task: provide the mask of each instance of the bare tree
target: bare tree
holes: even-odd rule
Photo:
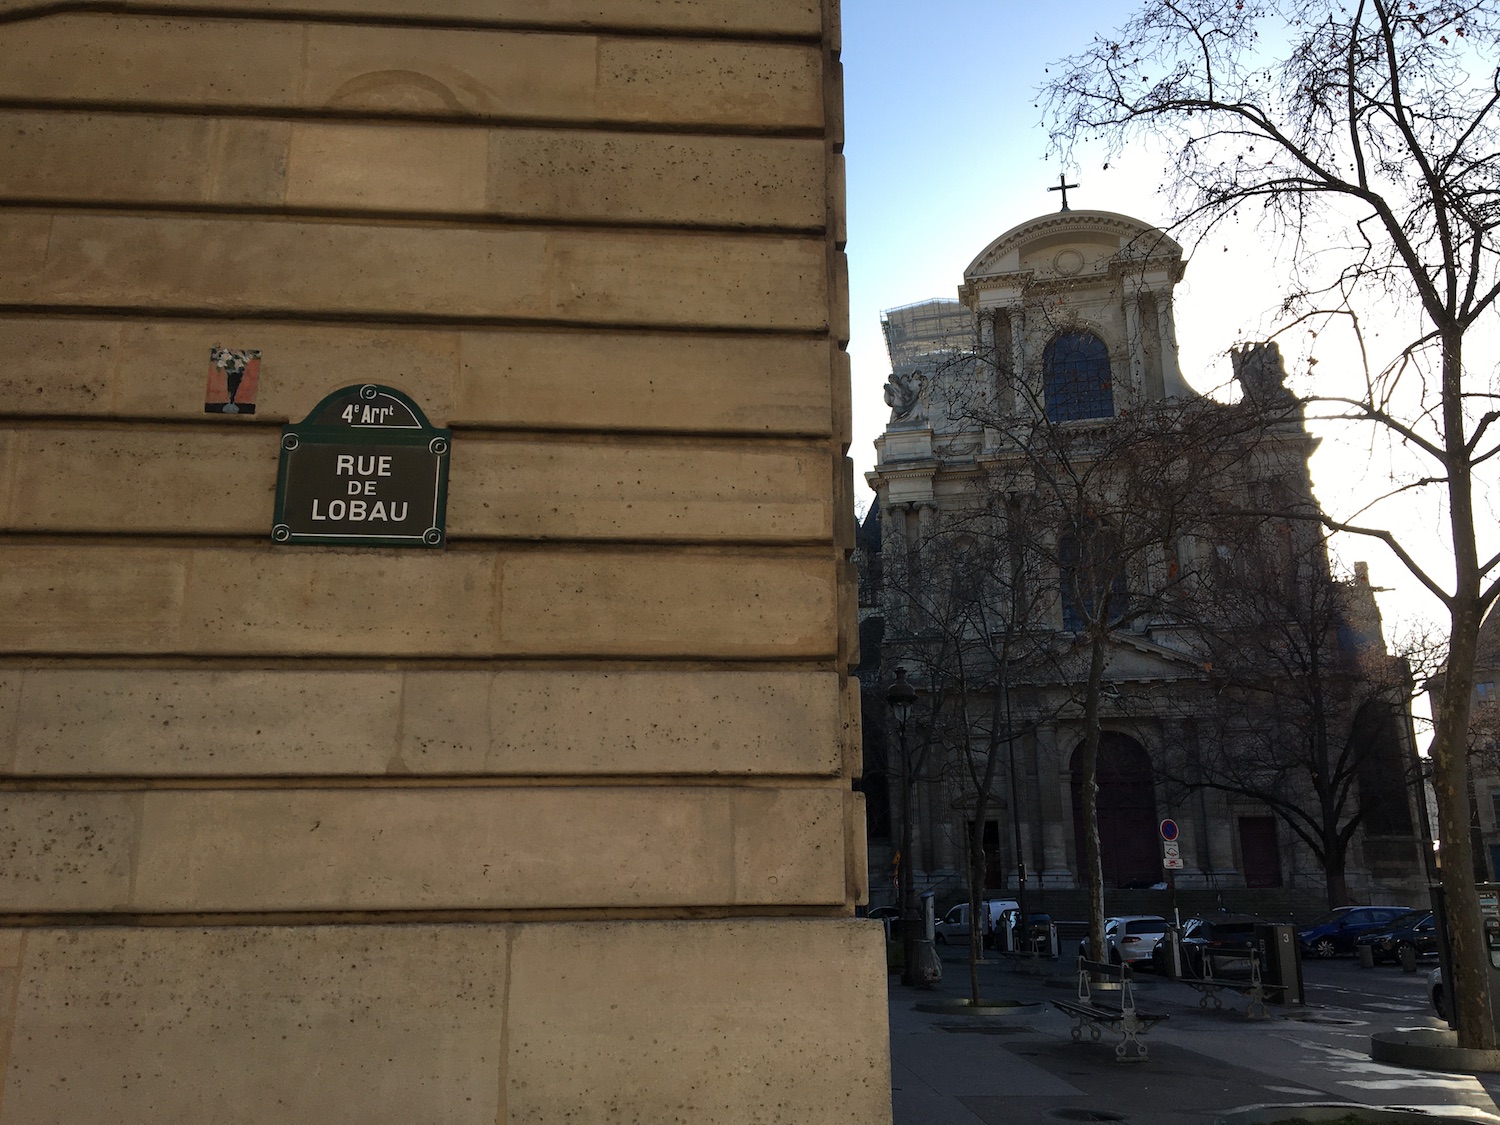
[[[1081,796],[1084,854],[1080,857],[1090,900],[1090,949],[1098,960],[1104,953],[1104,878],[1098,819],[1098,760],[1109,657],[1119,634],[1178,615],[1196,585],[1196,561],[1183,557],[1179,544],[1232,503],[1266,428],[1259,411],[1200,400],[1161,403],[1090,425],[1052,423],[1043,411],[1024,411],[1026,430],[1015,443],[1034,480],[1039,531],[1034,543],[1060,581],[1060,614],[1082,718]]]
[[[935,770],[961,790],[968,819],[964,833],[965,873],[969,904],[970,989],[973,1002],[979,1001],[978,965],[981,959],[987,911],[980,909],[989,865],[984,829],[1003,765],[1013,770],[1016,742],[1023,732],[1014,720],[1008,688],[1036,661],[1047,659],[1051,636],[1037,629],[1042,591],[1023,548],[1025,529],[1006,489],[991,482],[972,491],[970,502],[950,511],[916,545],[908,563],[887,570],[889,600],[903,607],[901,626],[888,635],[890,659],[912,670],[926,697],[925,729]],[[1019,882],[1021,912],[1027,911],[1024,877]],[[1012,824],[1017,825],[1014,792],[1010,794]]]
[[[1390,359],[1370,366],[1362,390],[1328,396],[1340,416],[1381,426],[1397,444],[1430,464],[1408,487],[1433,492],[1447,519],[1452,576],[1423,566],[1420,547],[1377,525],[1327,520],[1329,528],[1380,538],[1448,611],[1449,661],[1434,708],[1433,781],[1437,799],[1460,1045],[1473,1048],[1495,1047],[1469,833],[1466,743],[1478,625],[1497,594],[1495,544],[1481,545],[1476,510],[1497,447],[1490,429],[1500,415],[1490,388],[1477,386],[1466,343],[1495,322],[1500,286],[1500,134],[1495,125],[1500,106],[1500,9],[1487,0],[1155,0],[1125,26],[1063,62],[1043,92],[1050,129],[1064,158],[1077,138],[1101,137],[1114,146],[1155,137],[1172,157],[1165,177],[1178,202],[1177,226],[1204,232],[1244,214],[1263,222],[1291,249],[1284,311],[1290,321],[1337,316],[1359,327],[1360,314],[1379,310],[1388,324],[1409,310],[1419,325]]]
[[[1358,832],[1414,836],[1410,792],[1420,785],[1406,721],[1415,682],[1408,659],[1388,655],[1367,581],[1337,579],[1331,571],[1325,538],[1314,525],[1286,519],[1251,525],[1241,519],[1219,524],[1219,541],[1210,557],[1209,595],[1195,600],[1202,610],[1193,625],[1201,644],[1214,697],[1215,736],[1183,747],[1178,758],[1164,763],[1167,780],[1186,789],[1209,789],[1256,801],[1274,813],[1308,849],[1325,873],[1329,907],[1351,903],[1346,871],[1349,851]]]

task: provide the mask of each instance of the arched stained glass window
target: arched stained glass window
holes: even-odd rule
[[[1045,410],[1049,421],[1056,422],[1112,417],[1114,413],[1111,371],[1107,347],[1099,337],[1087,331],[1068,331],[1055,336],[1043,352]]]

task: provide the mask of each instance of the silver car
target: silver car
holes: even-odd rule
[[[1132,964],[1150,960],[1157,942],[1161,940],[1168,927],[1166,920],[1159,916],[1133,915],[1107,918],[1104,926],[1105,960],[1115,964]],[[1087,938],[1080,943],[1079,955],[1087,955]]]

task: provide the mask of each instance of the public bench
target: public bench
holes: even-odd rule
[[[1249,977],[1222,977],[1214,975],[1213,956],[1205,952],[1201,964],[1203,976],[1183,975],[1180,980],[1200,993],[1199,1008],[1206,1009],[1223,1010],[1224,1004],[1218,993],[1222,991],[1239,992],[1248,998],[1246,1017],[1253,1020],[1270,1018],[1266,1003],[1272,995],[1285,989],[1284,985],[1263,983],[1258,952],[1252,945],[1239,949],[1222,951],[1236,957],[1243,956],[1248,959],[1250,970]]]
[[[1139,1038],[1167,1016],[1140,1012],[1135,1006],[1132,981],[1133,975],[1129,965],[1115,965],[1091,961],[1081,956],[1077,960],[1077,1000],[1051,1000],[1054,1007],[1079,1021],[1071,1030],[1072,1040],[1081,1043],[1085,1027],[1089,1029],[1091,1040],[1098,1042],[1104,1030],[1118,1032],[1122,1037],[1114,1049],[1118,1061],[1140,1061],[1148,1058],[1148,1048]],[[1117,1003],[1106,999],[1092,986],[1095,980],[1117,982],[1119,987]],[[1134,1055],[1127,1054],[1127,1046],[1134,1046]]]

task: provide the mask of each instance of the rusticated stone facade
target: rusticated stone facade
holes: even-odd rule
[[[214,0],[93,6],[0,2],[0,1125],[112,1122],[870,1122],[890,1119],[881,932],[851,916],[865,889],[854,633],[838,20],[835,0],[463,0]],[[273,546],[270,535],[281,431],[337,389],[370,383],[395,387],[453,435],[444,550]],[[212,349],[260,353],[253,413],[204,410]]]

